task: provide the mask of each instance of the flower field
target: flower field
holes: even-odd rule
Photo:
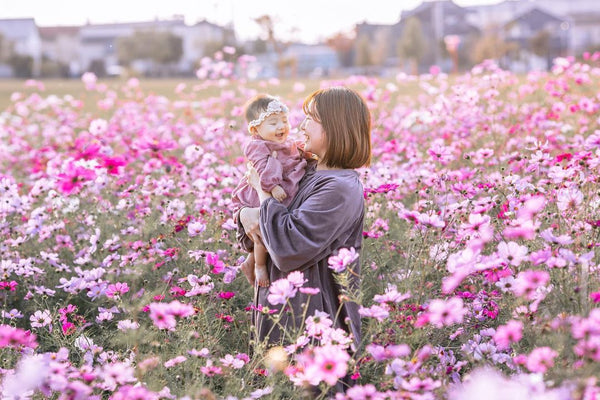
[[[229,195],[246,170],[240,147],[248,137],[240,108],[258,89],[281,97],[289,107],[293,134],[302,120],[301,101],[313,90],[301,81],[285,85],[275,79],[255,84],[235,77],[235,65],[215,60],[204,63],[197,82],[180,84],[168,95],[145,92],[143,81],[132,78],[116,89],[85,73],[80,92],[62,96],[46,95],[43,82],[29,81],[0,113],[0,390],[3,399],[51,398],[66,399],[453,399],[600,399],[600,289],[598,248],[600,236],[600,53],[577,59],[556,59],[550,71],[517,76],[488,62],[453,78],[437,71],[417,77],[401,74],[390,81],[361,76],[319,82],[322,87],[345,84],[362,92],[373,115],[373,163],[362,170],[367,214],[364,230],[360,292],[346,291],[345,300],[358,302],[363,320],[363,341],[358,352],[351,351],[349,334],[333,327],[327,315],[306,315],[304,325],[286,333],[288,346],[271,348],[251,341],[252,289],[238,269],[243,253],[236,244]],[[316,289],[303,286],[302,272],[271,284],[270,302],[282,305],[299,291],[311,294]],[[356,257],[355,249],[343,249],[329,261],[343,286],[347,278],[346,265]],[[354,384],[343,394],[329,390],[344,376]],[[262,308],[274,320],[279,314]]]

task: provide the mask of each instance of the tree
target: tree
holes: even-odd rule
[[[279,41],[275,39],[274,19],[269,15],[266,14],[254,19],[254,20],[261,28],[266,35],[266,39],[271,45],[277,56],[276,64],[279,76],[283,76],[285,70],[289,69],[292,77],[296,76],[297,64],[297,59],[292,56],[284,56],[283,52],[285,46]]]
[[[425,53],[426,47],[426,42],[420,21],[416,17],[412,17],[407,20],[398,43],[398,55],[411,61],[412,67],[412,74],[418,74],[418,64]]]
[[[546,30],[544,29],[539,31],[533,36],[529,40],[529,44],[532,52],[538,56],[548,58],[550,49],[550,42],[551,34]]]
[[[389,44],[390,34],[389,29],[382,28],[375,31],[371,45],[371,61],[374,65],[378,66],[382,66],[385,62],[389,55]]]
[[[87,69],[87,71],[94,73],[97,77],[105,77],[107,73],[105,63],[103,59],[92,59]]]
[[[8,61],[13,54],[13,43],[7,39],[0,32],[0,63]]]
[[[372,65],[370,46],[370,42],[367,36],[360,36],[356,44],[356,65],[362,67],[366,67]]]
[[[352,65],[353,48],[355,40],[347,34],[340,31],[326,40],[326,44],[330,47],[335,50],[339,61],[341,66],[348,67]]]
[[[137,31],[131,36],[119,38],[117,41],[117,55],[120,64],[128,66],[135,60],[151,60],[159,64],[164,65],[177,62],[183,54],[183,43],[181,37],[169,32],[146,30],[144,31]]]
[[[487,59],[500,60],[509,52],[517,49],[518,45],[515,43],[508,43],[502,38],[494,26],[490,26],[486,30],[483,36],[478,39],[474,46],[472,57],[473,62],[477,64]]]

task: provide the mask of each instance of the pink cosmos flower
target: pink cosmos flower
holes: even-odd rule
[[[419,377],[412,377],[408,380],[403,380],[401,384],[402,388],[411,392],[431,391],[441,386],[441,381],[434,381],[431,377],[427,377],[421,380]]]
[[[106,363],[102,368],[100,372],[99,379],[102,383],[103,388],[109,390],[113,390],[118,386],[137,381],[134,375],[134,370],[132,366],[123,362],[114,362],[112,363]]]
[[[222,374],[222,368],[220,367],[214,366],[212,360],[208,359],[207,362],[206,366],[201,367],[200,369],[203,374],[210,377],[213,376]]]
[[[366,399],[375,400],[383,400],[388,398],[388,394],[378,392],[376,388],[373,384],[367,384],[363,386],[356,385],[352,387],[347,390],[345,399],[352,400],[362,400]],[[336,398],[342,398],[340,393]]]
[[[428,150],[427,153],[431,156],[434,161],[439,161],[443,165],[447,164],[454,159],[454,157],[450,148],[446,146],[444,146],[442,141],[436,140],[431,146]]]
[[[556,236],[553,233],[553,229],[550,227],[541,232],[540,235],[543,239],[550,243],[554,243],[559,244],[563,246],[571,244],[574,240],[568,235],[564,235]]]
[[[190,290],[185,294],[185,297],[190,297],[211,292],[214,287],[214,284],[211,279],[209,275],[205,275],[198,277],[190,273],[186,278],[182,278],[182,281],[186,281],[192,286]]]
[[[526,259],[528,252],[528,248],[515,242],[511,241],[507,243],[503,241],[498,244],[498,256],[507,261],[511,265],[515,266],[519,266],[524,259]]]
[[[177,300],[172,300],[168,305],[168,312],[172,315],[179,318],[183,318],[191,316],[195,314],[195,309],[191,304],[183,303]]]
[[[127,320],[122,320],[117,323],[117,327],[118,329],[123,331],[130,330],[135,330],[139,328],[141,326],[137,322],[126,319]]]
[[[338,346],[328,345],[312,348],[312,354],[303,360],[305,363],[304,368],[304,372],[308,380],[312,382],[325,382],[331,386],[335,385],[337,381],[345,376],[348,369],[348,362],[350,358],[347,352]]]
[[[242,359],[237,357],[232,356],[231,354],[227,354],[227,355],[219,360],[223,365],[225,367],[227,367],[235,369],[240,369],[244,366],[246,362]]]
[[[108,173],[112,175],[119,175],[122,169],[118,168],[127,165],[127,163],[125,159],[121,157],[103,157],[100,161],[102,167],[106,168]]]
[[[453,297],[447,300],[435,299],[431,301],[427,310],[428,319],[431,324],[439,328],[457,323],[462,323],[465,315],[467,311],[464,307],[462,298],[457,297]]]
[[[187,357],[181,355],[174,358],[167,360],[164,364],[164,365],[166,368],[170,368],[177,365],[182,363],[186,361],[187,359]]]
[[[558,353],[549,347],[538,347],[531,352],[527,358],[526,367],[532,372],[538,372],[545,373],[546,371],[554,366],[554,360],[558,355]]]
[[[26,354],[21,359],[16,366],[16,368],[9,373],[3,374],[2,384],[0,385],[0,389],[3,399],[22,399],[31,398],[32,394],[44,384],[48,376],[51,375],[48,359],[40,355]]]
[[[582,203],[584,197],[582,192],[577,189],[573,188],[569,188],[567,189],[559,189],[557,193],[557,205],[558,209],[562,212],[569,210],[576,211]]]
[[[507,239],[520,239],[531,240],[535,239],[537,233],[536,232],[540,225],[540,221],[526,220],[522,220],[516,219],[512,225],[506,227],[503,232],[503,236]]]
[[[173,314],[171,314],[168,304],[162,303],[152,303],[149,307],[150,314],[149,315],[153,322],[156,327],[159,329],[175,330],[174,329],[176,325],[176,320]]]
[[[128,292],[129,290],[128,284],[126,283],[117,282],[117,283],[109,285],[105,292],[105,295],[109,298],[113,298],[117,297],[117,298],[124,294]]]
[[[546,285],[550,281],[550,276],[547,271],[535,270],[528,270],[520,272],[516,277],[513,287],[513,293],[517,296],[523,296],[528,299],[532,300],[535,296],[535,292],[538,288]]]
[[[94,90],[96,86],[97,78],[95,74],[91,72],[86,72],[82,75],[81,79],[85,85],[86,89],[89,90]]]
[[[446,225],[445,221],[436,213],[432,211],[431,212],[419,214],[418,217],[418,222],[427,227],[444,228]]]
[[[411,351],[409,346],[405,344],[401,344],[397,345],[390,344],[386,346],[379,345],[372,343],[366,346],[366,351],[370,353],[375,361],[379,362],[387,360],[401,357],[405,357],[411,354]]]
[[[110,400],[158,400],[162,397],[156,393],[151,391],[143,386],[136,386],[126,385],[118,388],[119,389],[110,396]],[[88,398],[87,396],[84,398]]]
[[[506,325],[502,325],[497,328],[493,338],[498,348],[502,350],[510,348],[510,344],[515,343],[520,341],[522,337],[523,324],[521,321],[513,320],[509,320]]]
[[[304,284],[307,280],[304,278],[304,274],[300,271],[293,271],[287,275],[286,279],[296,287],[299,288],[304,285]]]
[[[517,217],[522,220],[530,220],[536,215],[543,210],[546,204],[546,200],[544,196],[532,196],[524,202],[517,212]]]
[[[297,291],[297,287],[291,282],[287,279],[283,278],[275,281],[269,287],[269,294],[267,298],[270,303],[274,305],[281,304],[285,304],[289,298],[294,297]]]
[[[383,295],[374,295],[373,300],[378,303],[399,303],[411,297],[411,293],[398,293],[396,285],[388,284]]]
[[[225,267],[225,265],[223,261],[219,259],[219,255],[217,253],[211,252],[206,252],[205,256],[207,265],[211,266],[213,267],[211,271],[214,274],[219,274],[224,271]]]
[[[8,325],[0,324],[0,349],[6,347],[12,347],[17,348],[21,346],[32,348],[36,348],[38,345],[36,341],[36,335],[29,331],[25,331],[19,328],[12,327]]]
[[[478,238],[486,242],[490,241],[493,236],[493,229],[491,225],[491,218],[487,215],[479,214],[475,213],[471,213],[468,218],[468,222],[461,225],[460,228],[461,235],[465,236],[469,236],[473,238]]]
[[[84,183],[96,178],[96,173],[92,170],[76,165],[71,161],[67,166],[65,172],[58,175],[58,187],[60,191],[67,195],[71,194],[75,194],[79,192],[83,186]]]
[[[318,338],[322,336],[325,331],[330,329],[333,325],[333,321],[329,317],[328,313],[316,310],[314,316],[309,316],[306,320],[306,332],[308,336]]]
[[[345,248],[341,248],[335,256],[330,256],[328,260],[329,268],[333,269],[335,273],[340,273],[344,271],[348,266],[358,259],[359,255],[353,247],[349,249]]]
[[[106,120],[99,118],[91,121],[89,128],[89,131],[92,135],[97,136],[104,134],[106,132],[108,124]]]
[[[600,292],[591,292],[589,296],[591,300],[595,303],[596,303],[600,302]]]
[[[190,237],[194,237],[205,231],[206,227],[206,225],[200,221],[192,221],[187,225],[188,233]]]
[[[34,328],[39,328],[44,327],[50,325],[51,327],[52,318],[51,320],[51,315],[49,310],[36,310],[32,316],[30,316],[31,326]]]
[[[359,310],[359,314],[364,317],[369,317],[377,319],[379,322],[383,322],[387,318],[389,317],[389,307],[386,302],[381,305],[375,304],[368,308],[364,307],[365,306],[360,306]]]

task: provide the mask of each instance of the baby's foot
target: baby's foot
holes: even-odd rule
[[[250,284],[252,286],[254,286],[256,277],[255,275],[254,266],[248,262],[247,258],[240,266],[240,268],[243,273]]]
[[[254,270],[254,272],[258,286],[263,287],[268,287],[270,283],[267,270],[266,265],[260,265],[256,264]]]

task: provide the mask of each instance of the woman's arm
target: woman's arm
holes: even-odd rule
[[[240,210],[239,215],[239,220],[246,235],[254,242],[257,240],[261,240],[261,236],[259,224],[259,219],[260,209],[258,208],[245,207]]]
[[[320,186],[304,201],[300,207],[290,212],[285,206],[278,202],[267,199],[260,205],[259,222],[262,241],[266,247],[276,267],[283,271],[292,271],[321,260],[331,254],[340,243],[345,243],[350,236],[356,233],[357,224],[362,224],[364,212],[364,202],[361,185],[357,180],[355,185],[333,179]]]
[[[263,189],[262,180],[257,170],[252,163],[248,163],[247,168],[246,176],[249,184],[255,189],[258,195],[260,203],[262,203],[267,199],[271,197],[271,194]]]

